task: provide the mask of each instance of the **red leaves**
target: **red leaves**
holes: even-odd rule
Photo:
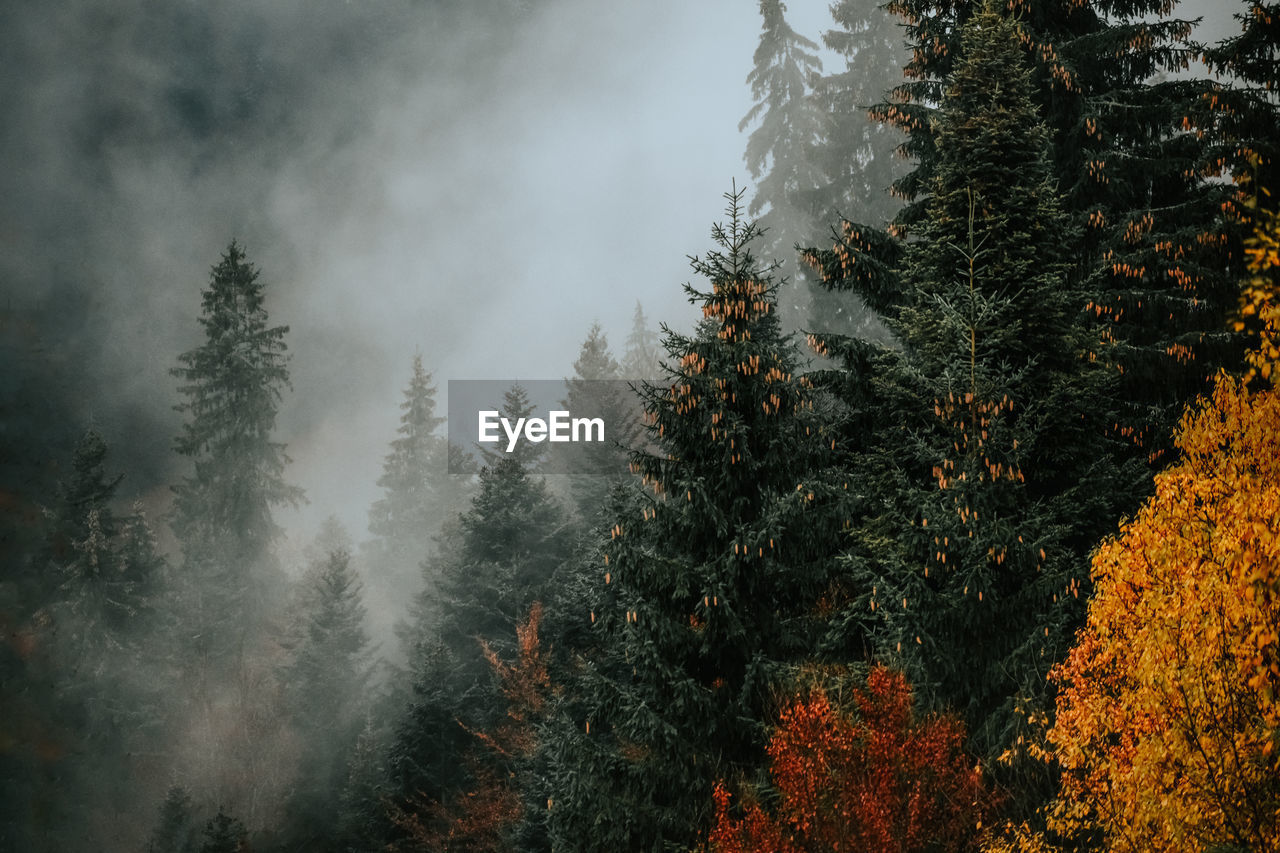
[[[826,693],[817,688],[785,709],[768,749],[773,782],[779,796],[775,815],[768,814],[758,803],[749,802],[740,816],[732,816],[728,791],[722,783],[715,790],[716,820],[709,846],[718,853],[819,850],[877,850],[976,849],[979,824],[988,801],[979,770],[963,755],[963,726],[948,718],[916,719],[908,686],[903,675],[878,666],[869,676],[865,690],[856,691],[857,718],[832,705]]]

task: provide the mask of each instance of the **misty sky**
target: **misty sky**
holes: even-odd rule
[[[38,291],[50,276],[83,280],[99,330],[91,347],[104,396],[86,408],[125,412],[108,422],[126,432],[132,415],[176,432],[174,382],[167,373],[179,352],[197,343],[199,292],[228,240],[238,237],[269,283],[272,319],[289,325],[294,391],[281,411],[280,434],[294,461],[289,476],[307,490],[312,504],[280,519],[302,537],[333,512],[361,539],[413,354],[419,351],[442,391],[449,378],[550,378],[567,375],[590,322],[599,320],[620,350],[638,298],[653,321],[688,329],[695,315],[679,286],[690,278],[686,254],[704,253],[731,181],[748,182],[738,121],[751,105],[746,78],[760,27],[756,4],[745,0],[633,3],[563,0],[540,3],[497,50],[466,25],[445,39],[384,32],[385,51],[347,56],[324,21],[304,23],[302,0],[229,2],[205,31],[190,34],[191,50],[208,51],[210,68],[237,68],[225,53],[249,43],[288,79],[307,79],[306,92],[251,132],[219,143],[219,128],[201,128],[199,145],[173,131],[175,117],[152,106],[147,93],[168,85],[166,66],[144,62],[145,20],[162,27],[158,0],[93,6],[110,21],[94,21],[75,3],[53,3],[31,14],[4,13],[10,27],[4,106],[22,130],[7,133],[4,152],[21,165],[7,187],[23,199],[0,211],[0,239],[20,249],[56,234],[58,251],[13,253],[4,266],[7,280]],[[67,133],[79,116],[104,102],[150,129],[141,142],[100,147]],[[827,23],[825,1],[793,0],[787,5],[793,27],[816,40]],[[1199,3],[1219,19],[1214,36],[1227,29],[1221,3]],[[85,157],[97,164],[91,174],[79,174]],[[262,77],[247,67],[245,88]]]

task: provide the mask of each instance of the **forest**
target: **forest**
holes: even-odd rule
[[[831,0],[820,31],[804,34],[782,0],[749,3],[756,41],[728,45],[744,59],[743,160],[724,164],[722,209],[695,246],[657,246],[626,220],[663,212],[614,198],[611,244],[547,266],[513,221],[472,208],[388,235],[340,213],[343,203],[402,219],[396,193],[453,193],[405,170],[376,191],[360,180],[360,149],[437,157],[458,116],[477,114],[486,140],[557,104],[491,100],[531,70],[529,45],[588,12],[575,0],[395,0],[229,5],[100,2],[0,12],[1,104],[8,115],[0,196],[0,352],[0,849],[26,853],[470,853],[474,851],[697,851],[701,853],[1167,851],[1280,852],[1280,203],[1280,2],[1241,0],[1181,8],[1170,0]],[[566,410],[605,406],[620,436],[547,473],[545,443],[459,447],[446,423],[446,383],[485,370],[441,354],[462,349],[467,302],[494,314],[493,327],[471,330],[506,372],[495,408],[511,424],[534,413],[529,364],[498,315],[527,298],[560,311],[577,357],[562,366]],[[373,308],[293,286],[323,244],[367,246],[341,263]],[[375,255],[405,240],[421,246],[432,333]],[[557,278],[577,263],[627,324],[579,321]],[[655,302],[618,271],[657,250],[687,266]],[[481,249],[445,261],[433,229],[483,230]],[[422,333],[385,358],[377,324],[400,312]],[[440,137],[397,134],[401,114],[426,105]],[[343,437],[374,432],[378,465],[365,471]],[[305,469],[326,465],[349,492],[303,488]],[[302,220],[334,227],[302,239],[279,223],[317,204]],[[172,214],[184,194],[207,203],[199,227]],[[457,79],[423,102],[406,81]],[[368,403],[390,382],[397,398],[374,416]]]

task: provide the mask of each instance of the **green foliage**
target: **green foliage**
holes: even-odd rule
[[[762,0],[760,5],[763,27],[748,80],[756,103],[739,124],[740,131],[753,124],[744,158],[753,177],[759,179],[748,213],[760,216],[763,257],[782,259],[778,265],[792,280],[779,286],[780,319],[788,329],[811,323],[830,333],[882,338],[884,331],[856,295],[832,293],[820,287],[807,268],[793,268],[794,246],[814,240],[839,216],[873,220],[886,220],[897,206],[885,194],[892,179],[891,152],[897,143],[895,130],[869,121],[864,108],[879,98],[895,74],[896,38],[890,15],[868,3],[842,2],[831,6],[838,28],[823,34],[824,45],[842,55],[845,68],[824,76],[816,52],[819,45],[792,30],[785,18],[786,5],[776,0]]]
[[[784,258],[783,267],[791,268],[792,246],[802,235],[808,236],[827,215],[820,190],[826,184],[817,162],[818,148],[822,140],[823,115],[810,93],[822,66],[816,54],[819,45],[794,31],[785,19],[786,5],[780,0],[761,0],[762,32],[753,58],[754,66],[747,78],[755,103],[739,123],[739,131],[756,124],[749,136],[744,158],[757,187],[748,209],[752,215],[759,215],[766,257]],[[808,289],[799,282],[786,287],[779,300],[784,323],[790,326],[800,325],[807,309]]]
[[[506,664],[517,659],[516,629],[535,602],[546,595],[551,577],[568,553],[568,525],[563,511],[542,480],[529,473],[543,446],[525,442],[510,454],[492,454],[491,463],[482,469],[470,507],[441,536],[439,554],[426,564],[427,586],[416,603],[409,650],[413,691],[408,712],[398,732],[391,759],[393,807],[428,825],[449,807],[460,792],[473,789],[490,764],[484,760],[464,761],[476,748],[476,732],[492,732],[507,710],[485,648]],[[511,419],[527,416],[533,410],[523,389],[515,385],[505,396],[501,414]]]
[[[1129,454],[1155,464],[1165,459],[1170,431],[1183,402],[1201,390],[1216,366],[1239,363],[1240,343],[1222,330],[1234,296],[1232,239],[1224,237],[1222,210],[1230,189],[1211,179],[1222,167],[1192,128],[1188,112],[1200,98],[1213,96],[1208,82],[1163,76],[1184,71],[1195,55],[1188,22],[1170,18],[1173,4],[1158,0],[1017,2],[1006,5],[1017,26],[1023,50],[1033,64],[1031,97],[1049,133],[1050,160],[1070,223],[1070,253],[1085,275],[1077,306],[1107,323],[1108,348],[1096,354],[1122,377],[1115,390],[1114,435],[1130,444]],[[908,202],[889,230],[900,239],[927,219],[929,199],[943,155],[938,117],[950,77],[965,55],[959,32],[983,4],[956,1],[895,0],[887,7],[903,20],[912,52],[901,84],[871,112],[908,135],[901,150],[916,162],[895,184],[895,192]],[[828,287],[858,291],[874,307],[897,288],[890,275],[901,249],[864,226],[845,223],[834,250],[807,253]]]
[[[852,463],[862,476],[868,503],[844,562],[849,597],[833,624],[830,654],[847,654],[869,633],[874,656],[898,662],[930,700],[965,717],[974,750],[990,762],[1020,742],[1020,705],[1045,703],[1044,675],[1063,654],[1083,614],[1089,548],[1109,525],[1139,476],[1116,468],[1117,450],[1104,434],[1114,377],[1087,356],[1098,335],[1074,309],[1079,289],[1067,253],[1072,230],[1051,183],[1046,130],[1036,115],[1028,71],[1014,24],[988,7],[969,21],[938,119],[938,162],[919,239],[907,246],[901,269],[902,296],[891,325],[902,347],[879,354],[875,374],[863,378],[883,411],[871,438]],[[1038,779],[1018,778],[1020,794],[1034,800]]]
[[[369,511],[369,530],[373,537],[364,547],[363,554],[371,581],[371,599],[381,608],[402,614],[405,594],[421,590],[422,564],[435,553],[435,539],[446,519],[461,506],[469,489],[469,473],[449,474],[452,447],[438,429],[446,419],[437,415],[436,389],[419,356],[414,357],[410,382],[404,393],[399,426],[377,483],[384,491]],[[452,470],[470,471],[466,464]]]
[[[289,803],[286,832],[294,843],[313,849],[336,832],[338,798],[348,778],[348,755],[355,746],[365,718],[366,691],[371,673],[369,639],[365,628],[366,614],[360,586],[346,550],[334,550],[311,568],[303,582],[290,658],[280,676],[295,731],[302,745],[302,756]]]
[[[281,444],[271,438],[284,389],[289,387],[284,326],[270,326],[265,303],[265,287],[238,243],[232,242],[212,271],[209,286],[203,291],[201,321],[205,342],[179,356],[179,367],[172,369],[184,399],[175,409],[187,416],[174,448],[193,461],[195,471],[176,486],[172,525],[183,547],[185,581],[199,590],[187,597],[199,603],[193,626],[210,647],[219,645],[211,635],[225,632],[215,626],[264,603],[272,544],[279,532],[271,514],[274,506],[295,504],[302,499],[301,490],[286,483],[283,476],[288,459]],[[226,655],[228,638],[222,635],[219,654]]]
[[[551,796],[547,818],[553,848],[653,850],[691,846],[709,828],[713,779],[756,766],[762,761],[774,687],[812,646],[837,523],[831,483],[811,476],[830,450],[802,380],[796,377],[793,347],[779,331],[774,286],[748,250],[759,229],[741,218],[741,192],[728,194],[730,222],[712,230],[720,249],[692,262],[695,271],[710,280],[710,291],[686,290],[705,316],[693,337],[667,333],[668,382],[642,389],[655,452],[636,451],[632,458],[645,490],[619,490],[614,505],[616,523],[590,571],[576,618],[590,632],[544,738]]]

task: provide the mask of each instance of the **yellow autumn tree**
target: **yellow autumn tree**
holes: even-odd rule
[[[1047,738],[1063,774],[1060,795],[1048,811],[1048,835],[1020,833],[1022,850],[1044,850],[1052,840],[1116,851],[1280,850],[1280,507],[1280,394],[1269,381],[1279,375],[1277,273],[1280,269],[1276,222],[1273,217],[1249,245],[1252,275],[1244,288],[1243,314],[1260,320],[1261,332],[1250,359],[1257,386],[1221,374],[1211,397],[1186,412],[1179,430],[1180,463],[1157,476],[1155,493],[1138,514],[1097,551],[1091,568],[1096,590],[1076,646],[1053,674],[1060,690],[1056,721]]]

